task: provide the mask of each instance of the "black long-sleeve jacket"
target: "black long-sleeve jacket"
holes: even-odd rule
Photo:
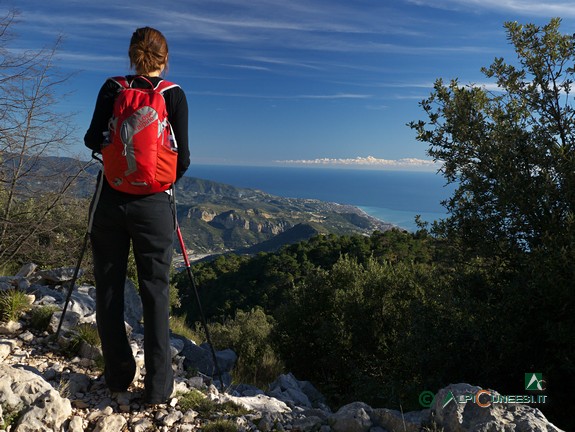
[[[190,155],[188,137],[188,106],[186,97],[184,91],[179,87],[175,87],[165,91],[164,96],[168,113],[168,121],[170,122],[178,147],[177,180],[183,176],[190,164]],[[86,146],[97,153],[101,153],[101,148],[104,138],[104,132],[108,132],[108,122],[112,116],[114,100],[120,88],[117,83],[109,79],[103,85],[99,92],[90,126],[85,135],[84,140]],[[138,88],[146,88],[150,85],[145,81],[140,79],[136,76],[127,76],[128,81],[134,80],[132,86]],[[155,85],[163,78],[157,77],[145,77]]]

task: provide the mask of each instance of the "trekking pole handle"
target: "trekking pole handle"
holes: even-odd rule
[[[99,161],[102,165],[103,163],[103,161],[101,157],[100,153],[96,152],[97,151],[92,151],[92,155],[91,153],[92,159]]]

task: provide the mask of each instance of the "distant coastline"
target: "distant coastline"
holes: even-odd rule
[[[359,206],[357,207],[371,216],[383,221],[389,222],[400,227],[401,228],[411,232],[415,232],[419,229],[415,222],[415,218],[418,214],[423,222],[431,222],[442,219],[447,216],[447,212],[420,212],[396,210],[377,207],[365,207]]]
[[[384,170],[356,168],[286,167],[219,165],[197,165],[193,164],[186,175],[228,184],[237,187],[256,189],[278,196],[296,198],[308,198],[355,206],[369,215],[387,223],[391,223],[409,231],[416,231],[415,216],[420,214],[424,221],[432,221],[446,216],[445,209],[439,204],[450,196],[454,186],[445,186],[445,180],[435,172]]]

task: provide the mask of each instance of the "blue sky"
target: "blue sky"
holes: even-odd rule
[[[274,165],[297,164],[316,166],[346,165],[403,169],[434,169],[426,155],[426,145],[415,140],[415,134],[405,123],[425,118],[417,103],[430,94],[435,78],[457,78],[463,83],[487,83],[479,68],[489,65],[497,55],[514,61],[514,55],[503,30],[504,21],[544,24],[554,15],[563,18],[563,33],[575,33],[575,8],[571,1],[484,0],[199,0],[119,2],[115,1],[5,0],[0,3],[2,11],[15,7],[20,10],[20,21],[14,28],[18,34],[13,48],[42,48],[62,35],[65,41],[59,51],[58,65],[66,72],[80,71],[62,91],[73,90],[74,94],[62,102],[60,109],[76,112],[79,156],[89,159],[89,152],[83,148],[82,138],[90,120],[97,91],[108,76],[129,73],[127,49],[134,28],[149,25],[166,34],[170,48],[170,63],[167,78],[180,84],[186,92],[190,108],[190,145],[194,164]]]

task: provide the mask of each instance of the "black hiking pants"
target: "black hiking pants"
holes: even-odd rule
[[[145,386],[145,400],[149,403],[165,403],[173,390],[173,373],[171,359],[169,328],[169,275],[173,248],[174,218],[171,196],[166,193],[142,196],[129,195],[114,191],[102,178],[103,184],[99,200],[95,205],[92,228],[90,237],[93,251],[96,294],[97,323],[105,362],[104,377],[111,391],[126,391],[135,377],[136,365],[125,329],[124,318],[124,290],[130,245],[132,243],[137,268],[139,289],[143,307],[144,326]]]

